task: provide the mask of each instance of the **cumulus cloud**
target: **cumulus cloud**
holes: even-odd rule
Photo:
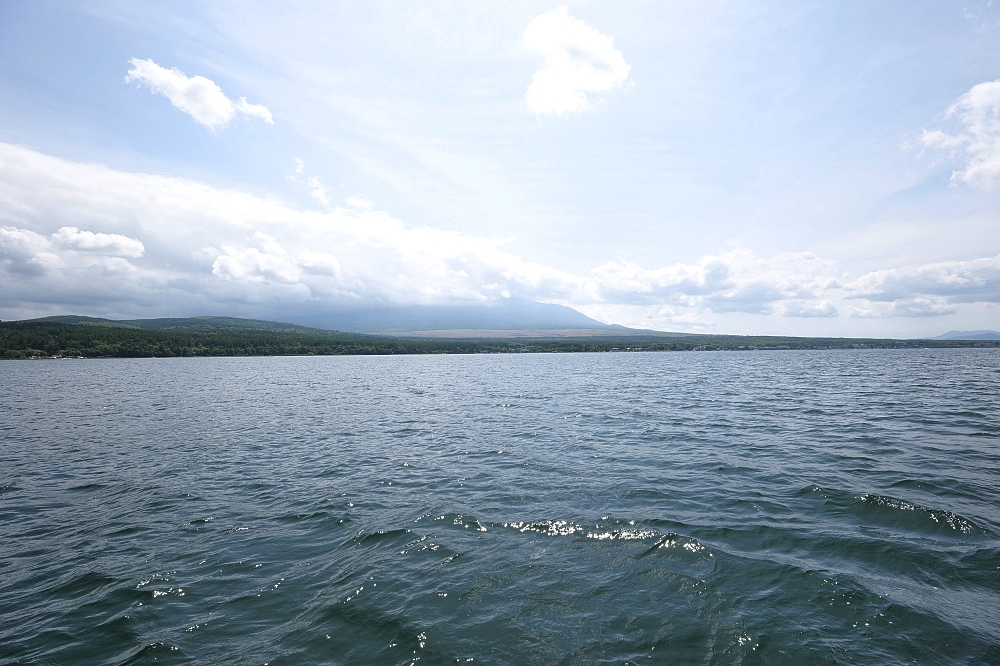
[[[75,227],[63,227],[51,235],[52,239],[58,244],[67,248],[103,254],[130,257],[141,257],[144,252],[144,246],[141,241],[119,234],[96,233],[88,231],[81,231]]]
[[[241,250],[231,246],[223,246],[223,253],[218,256],[212,266],[212,273],[218,277],[246,282],[258,282],[273,281],[289,283],[299,282],[305,274],[336,276],[340,273],[340,264],[336,257],[327,252],[319,252],[308,249],[303,249],[296,253],[290,253],[272,237],[260,232],[251,235],[250,240],[257,243],[258,247],[251,247]]]
[[[845,285],[846,299],[860,300],[863,304],[850,306],[847,312],[853,316],[873,317],[908,316],[934,316],[954,313],[960,304],[979,302],[1000,303],[1000,255],[964,261],[941,262],[901,268],[873,271]]]
[[[533,76],[525,96],[528,106],[538,115],[552,114],[561,115],[583,111],[593,105],[594,95],[623,85],[627,80],[631,68],[620,51],[614,47],[614,37],[601,33],[584,22],[569,15],[567,6],[563,5],[553,11],[539,15],[528,24],[523,36],[523,43],[526,48],[545,55],[545,66]]]
[[[851,317],[872,318],[899,317],[922,317],[952,314],[957,311],[959,305],[939,297],[935,298],[919,297],[918,298],[900,299],[893,301],[864,301],[862,305],[852,305],[847,307],[846,311]]]
[[[983,188],[1000,187],[1000,80],[978,84],[960,97],[945,111],[944,118],[955,123],[956,129],[952,134],[941,129],[925,130],[921,136],[921,141],[925,147],[946,151],[961,162],[962,166],[952,174],[952,180]]]
[[[115,312],[146,316],[209,313],[264,316],[366,305],[473,303],[512,297],[566,304],[608,321],[695,331],[713,329],[720,313],[752,313],[792,317],[834,317],[842,313],[862,317],[928,316],[952,313],[966,303],[1000,303],[1000,256],[879,270],[852,279],[839,271],[834,261],[809,253],[783,253],[764,256],[740,248],[651,269],[620,258],[579,274],[519,257],[505,248],[505,241],[427,227],[411,227],[364,199],[323,210],[302,210],[280,202],[177,177],[117,171],[100,165],[71,162],[0,142],[0,312],[55,311]]]
[[[720,255],[707,255],[692,263],[681,263],[657,269],[645,269],[636,264],[623,261],[607,263],[594,269],[582,286],[581,295],[598,302],[665,303],[708,309],[715,312],[746,312],[767,313],[776,312],[776,304],[788,300],[817,298],[826,291],[837,286],[837,280],[832,276],[834,263],[809,253],[786,253],[764,258],[746,250],[734,250]]]
[[[11,226],[2,226],[0,230],[0,271],[25,276],[51,276],[71,279],[86,275],[120,275],[133,272],[135,268],[127,259],[141,257],[144,252],[144,245],[136,239],[118,234],[109,234],[81,231],[75,227],[62,227],[47,237],[34,231]]]
[[[202,76],[189,77],[177,68],[166,69],[149,59],[143,60],[133,58],[129,61],[132,66],[125,77],[127,82],[137,82],[147,85],[153,92],[164,95],[175,108],[189,115],[197,122],[214,131],[226,127],[238,113],[248,117],[255,117],[263,120],[269,124],[274,124],[271,112],[263,105],[248,103],[244,97],[234,101],[227,97],[215,82]]]
[[[50,251],[50,243],[45,237],[32,231],[11,226],[2,226],[0,230],[0,266],[7,272],[31,275],[43,275],[48,269],[58,267],[60,263],[59,256]]]
[[[818,300],[791,300],[781,303],[779,307],[780,313],[786,316],[799,317],[834,317],[838,315],[838,309],[831,299],[820,299]]]

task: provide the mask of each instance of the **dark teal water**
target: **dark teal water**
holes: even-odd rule
[[[1000,664],[1000,352],[989,350],[872,351],[126,360],[0,363],[0,664],[819,664]]]

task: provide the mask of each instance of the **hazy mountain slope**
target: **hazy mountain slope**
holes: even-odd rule
[[[123,320],[114,320],[74,315],[54,316],[25,321],[42,323],[85,324],[100,326],[133,327],[149,330],[162,330],[182,328],[235,328],[261,330],[293,330],[309,328],[358,333],[401,333],[427,331],[540,332],[560,330],[584,333],[595,331],[628,334],[634,331],[621,326],[604,324],[568,307],[514,299],[504,299],[490,304],[447,306],[410,306],[303,313],[267,313],[268,320],[212,316]]]
[[[932,339],[947,340],[1000,340],[1000,332],[989,330],[978,330],[976,331],[951,331]]]
[[[569,307],[514,299],[503,299],[490,304],[450,306],[412,306],[357,310],[336,310],[309,314],[269,313],[268,320],[213,316],[117,320],[71,315],[55,316],[17,322],[21,326],[44,324],[86,325],[153,330],[209,330],[232,329],[271,331],[337,331],[352,333],[418,337],[467,338],[540,338],[549,337],[570,338],[596,336],[637,336],[676,337],[684,334],[640,330],[598,322]]]
[[[186,318],[164,318],[127,320],[123,323],[147,330],[164,330],[202,328],[242,329],[251,330],[286,331],[298,331],[307,332],[315,329],[309,327],[291,323],[265,320],[229,317],[201,316]]]
[[[140,328],[129,322],[100,318],[76,315],[58,315],[26,320],[22,320],[15,323],[32,324],[57,324],[101,326],[121,328]]]
[[[620,326],[603,324],[567,307],[524,300],[504,299],[491,304],[448,306],[413,306],[332,312],[286,317],[290,321],[314,327],[354,332],[375,333],[391,333],[423,331],[473,330],[536,331],[571,329],[618,331],[625,333],[631,330]]]

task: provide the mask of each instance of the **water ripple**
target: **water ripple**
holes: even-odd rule
[[[985,349],[723,354],[536,355],[437,357],[110,360],[59,364],[3,362],[0,372],[0,663],[515,664],[696,663],[710,664],[1000,663],[1000,352]]]

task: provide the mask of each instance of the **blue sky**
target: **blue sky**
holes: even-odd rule
[[[958,329],[1000,328],[1000,7],[990,2],[824,3],[296,3],[27,3],[0,1],[0,281],[0,319],[72,312],[113,317],[219,314],[262,316],[384,305],[471,303],[514,297],[569,305],[603,321],[650,328],[702,332],[918,336]]]

